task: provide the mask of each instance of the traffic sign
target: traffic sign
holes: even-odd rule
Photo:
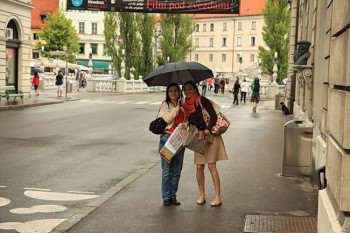
[[[51,54],[49,55],[54,55],[58,56],[61,55],[65,55],[66,53],[66,51],[62,51],[56,50],[58,51],[52,51],[48,52]]]

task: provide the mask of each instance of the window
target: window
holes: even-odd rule
[[[195,54],[195,61],[198,62],[198,54]]]
[[[255,46],[255,37],[251,37],[251,46]]]
[[[46,21],[47,15],[45,14],[41,14],[40,16],[42,24],[43,22],[44,24],[45,19]]]
[[[223,31],[227,31],[227,23],[225,23],[227,22],[223,23]]]
[[[240,54],[237,54],[236,57],[236,62],[239,62],[240,60]]]
[[[98,23],[94,22],[92,24],[92,30],[91,28],[92,34],[97,34],[97,24]]]
[[[84,54],[85,52],[85,44],[81,43],[79,45],[79,54]]]
[[[33,40],[39,40],[40,39],[37,33],[33,33]]]
[[[237,30],[242,30],[242,22],[238,22]]]
[[[107,49],[106,45],[103,45],[103,54],[104,56],[108,56]]]
[[[213,54],[209,54],[209,62],[212,62],[213,60]]]
[[[32,54],[32,58],[34,59],[38,59],[39,57],[39,52],[35,51],[33,51]]]
[[[254,30],[256,30],[256,21],[252,21],[252,25],[251,29]]]
[[[195,38],[195,46],[198,47],[199,47],[199,38]]]
[[[195,31],[198,32],[199,32],[199,24],[196,24],[196,28]]]
[[[213,47],[213,38],[210,38],[209,41],[209,47]]]
[[[97,52],[98,44],[91,44],[92,54],[97,55]]]
[[[225,37],[223,38],[222,39],[222,46],[226,47],[227,45],[226,46],[227,42],[227,38]]]
[[[237,37],[236,45],[239,46],[243,45],[241,44],[241,40],[242,38],[241,37]]]
[[[222,62],[226,62],[226,54],[222,54]]]
[[[210,31],[214,31],[214,24],[212,22],[210,25]]]
[[[254,54],[250,54],[250,62],[254,62],[255,58],[255,55]]]
[[[203,24],[203,32],[206,32],[206,24]]]
[[[79,34],[84,34],[85,32],[85,23],[83,22],[79,22]]]

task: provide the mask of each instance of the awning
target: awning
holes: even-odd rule
[[[78,60],[75,62],[79,65],[83,65],[82,66],[88,67],[88,61],[86,60]]]
[[[93,61],[93,69],[103,69],[108,70],[109,68],[109,62],[105,61]]]

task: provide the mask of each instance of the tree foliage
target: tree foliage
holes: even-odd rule
[[[288,60],[289,44],[289,40],[288,36],[290,24],[290,15],[288,7],[288,2],[284,0],[267,0],[263,12],[265,22],[265,26],[263,28],[263,39],[268,49],[266,49],[259,45],[259,56],[262,62],[261,65],[263,72],[271,74],[273,73],[274,55],[276,51],[278,53],[277,62],[278,70],[278,74],[276,82],[280,84],[283,78],[287,77]]]
[[[118,76],[121,77],[121,65],[122,59],[124,59],[125,67],[125,73],[124,75],[126,79],[130,79],[131,72],[136,79],[140,76],[138,75],[145,76],[151,71],[153,62],[152,51],[152,29],[154,17],[152,14],[140,14],[123,12],[119,13],[113,13],[106,13],[104,20],[104,32],[108,54],[111,56],[113,68],[118,72]],[[123,48],[125,52],[123,57],[122,52]]]
[[[79,37],[75,28],[72,24],[72,20],[66,18],[64,13],[59,10],[48,15],[44,22],[45,26],[37,33],[42,40],[36,45],[37,50],[41,50],[41,46],[44,45],[45,49],[45,55],[48,55],[48,51],[64,50],[62,49],[67,46],[68,58],[68,62],[75,62],[76,58],[75,55],[79,50]]]
[[[160,48],[162,52],[161,55],[157,56],[157,61],[158,65],[162,65],[166,63],[168,56],[171,62],[183,61],[188,53],[192,50],[192,40],[190,36],[195,28],[195,24],[193,20],[189,15],[171,14],[162,14],[161,16],[160,23],[162,32],[161,33],[162,36],[160,40]]]

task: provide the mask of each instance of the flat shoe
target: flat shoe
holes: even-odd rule
[[[218,202],[213,202],[211,203],[211,207],[215,207],[220,206],[222,205],[222,201]]]
[[[206,203],[206,199],[200,200],[199,198],[197,201],[197,205],[202,205]]]

